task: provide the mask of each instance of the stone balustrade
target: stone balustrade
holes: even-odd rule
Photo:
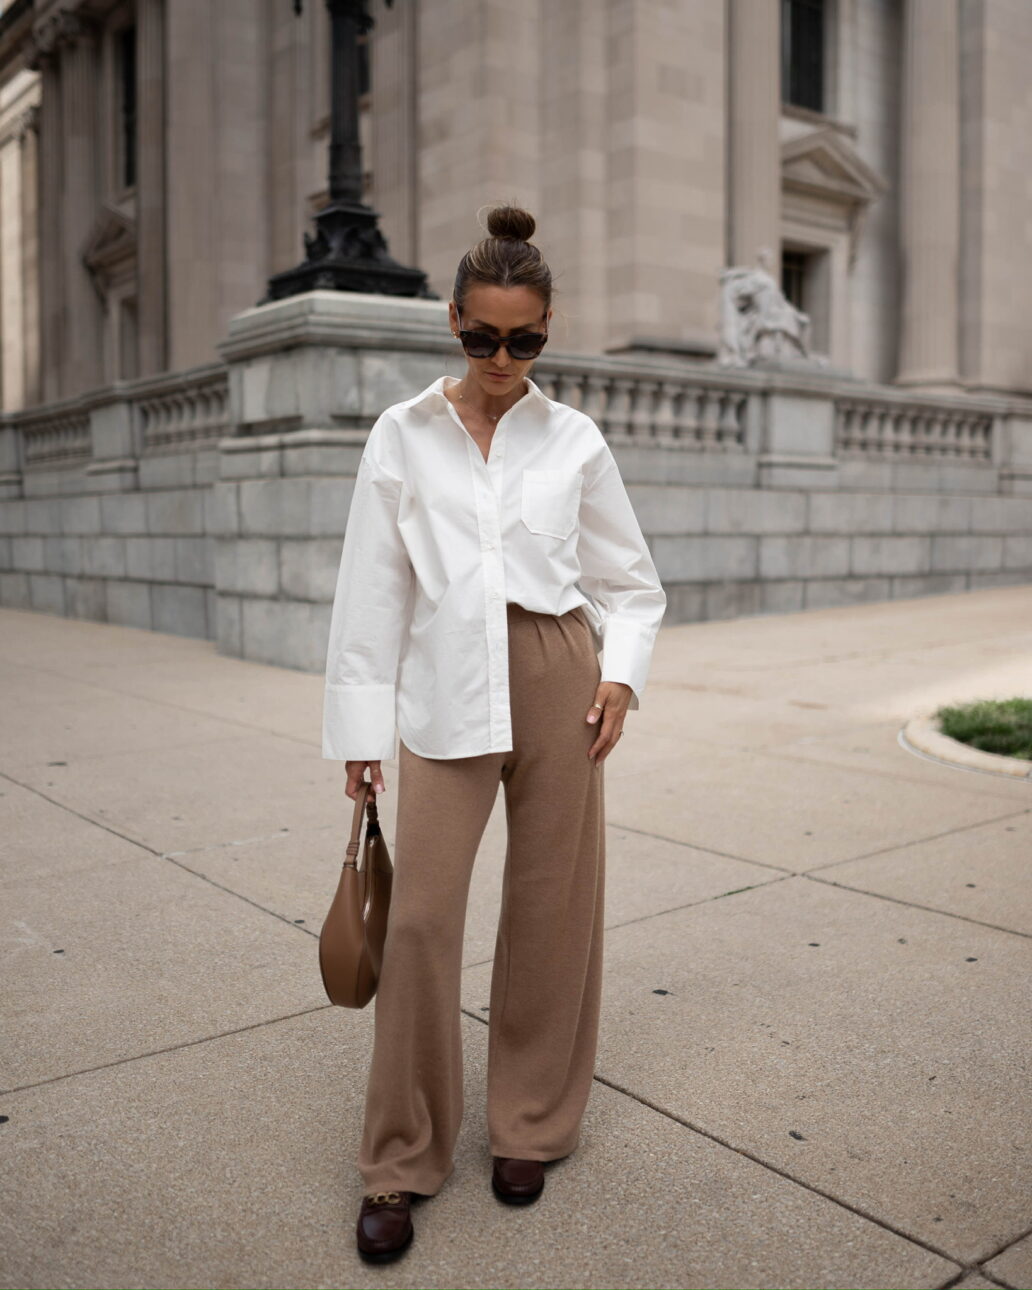
[[[249,311],[233,320],[218,363],[128,383],[0,418],[0,603],[210,638],[226,653],[316,670],[322,666],[341,542],[364,436],[382,408],[423,388],[443,371],[460,375],[464,364],[448,333],[443,303],[317,292]],[[809,369],[730,370],[651,350],[602,356],[543,353],[532,374],[547,395],[590,414],[610,442],[669,596],[668,622],[826,606],[1032,581],[1032,403],[1000,398],[920,395]]]

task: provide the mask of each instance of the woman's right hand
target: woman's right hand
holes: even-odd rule
[[[380,761],[349,761],[345,762],[347,774],[346,794],[353,800],[357,799],[360,788],[365,777],[366,767],[370,769],[370,777],[373,787],[374,793],[380,794],[386,791]]]

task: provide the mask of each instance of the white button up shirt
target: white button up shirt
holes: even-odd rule
[[[359,466],[339,566],[329,634],[325,677],[322,756],[330,759],[375,760],[394,757],[396,734],[418,755],[439,760],[512,750],[509,692],[507,600],[535,611],[559,616],[582,604],[602,652],[601,679],[631,686],[631,708],[638,708],[666,599],[611,450],[591,417],[549,398],[527,377],[527,393],[497,421],[487,460],[442,391],[459,378],[442,376],[416,397],[386,408],[370,431]]]

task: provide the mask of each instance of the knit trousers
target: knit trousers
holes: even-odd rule
[[[368,1191],[404,1190],[434,1195],[454,1170],[453,1154],[464,1109],[460,993],[464,926],[472,866],[501,781],[504,790],[508,839],[488,1013],[487,1129],[491,1155],[547,1161],[575,1150],[594,1072],[601,995],[604,898],[604,768],[586,757],[600,727],[585,720],[601,676],[590,627],[579,607],[559,617],[508,604],[510,696],[513,750],[459,759],[424,759],[400,744],[393,887],[381,975],[375,1000],[374,1040],[358,1166]]]

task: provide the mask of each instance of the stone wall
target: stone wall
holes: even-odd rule
[[[233,321],[220,364],[130,383],[0,420],[0,604],[214,639],[224,653],[316,671],[323,667],[331,601],[354,478],[366,433],[382,408],[425,387],[443,371],[461,373],[445,322],[445,304],[318,292],[249,311]],[[650,358],[593,358],[552,352],[533,372],[549,396],[585,409],[602,428],[613,448],[669,596],[668,623],[913,596],[1032,581],[1032,407],[1005,400],[925,397],[802,371],[721,371],[711,366]]]

